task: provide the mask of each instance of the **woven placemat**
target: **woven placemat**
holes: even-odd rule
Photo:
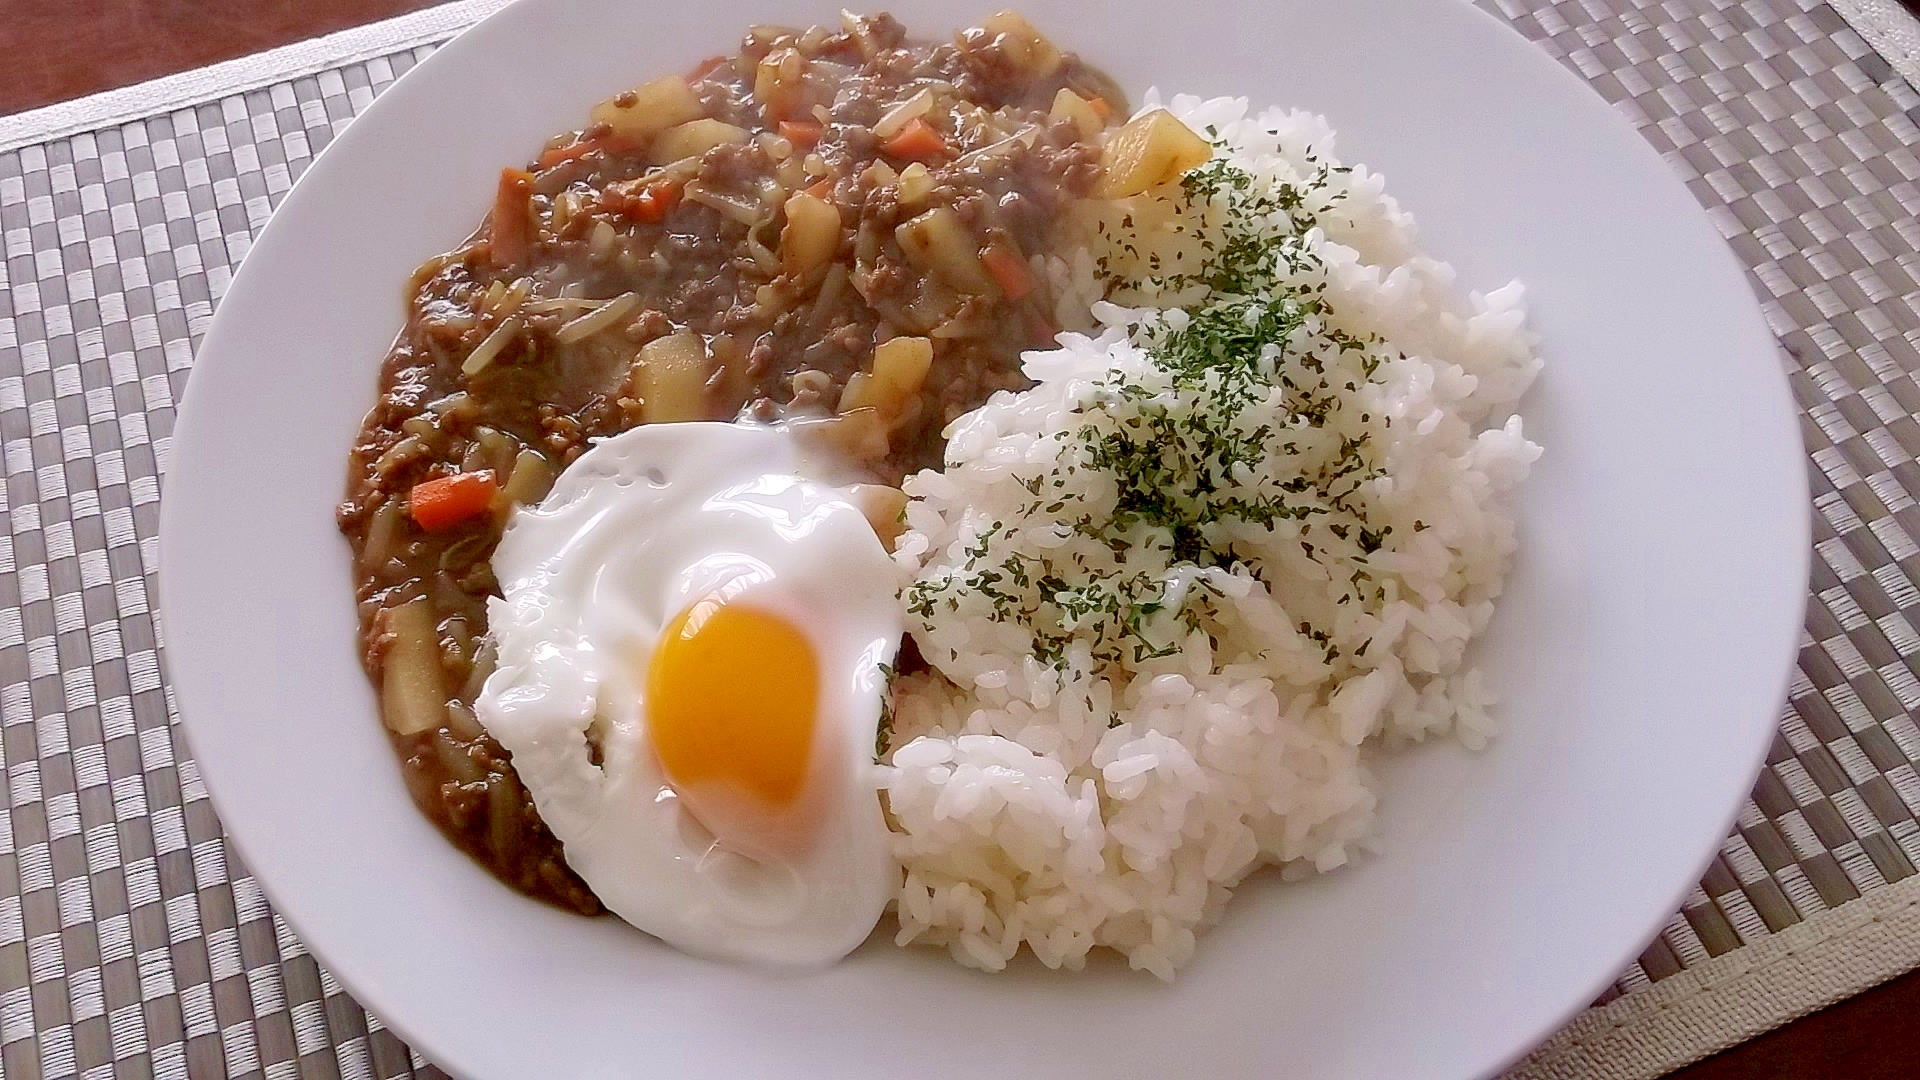
[[[501,0],[471,1],[59,109],[0,120],[0,508],[0,759],[7,785],[0,825],[0,1075],[12,1080],[80,1076],[396,1077],[438,1074],[352,1002],[275,915],[244,867],[228,852],[192,761],[175,733],[152,605],[158,499],[175,409],[199,337],[251,238],[305,165],[374,96],[445,37]],[[1481,0],[1622,108],[1684,178],[1748,267],[1782,345],[1813,463],[1817,555],[1800,665],[1767,770],[1699,889],[1603,1000],[1513,1073],[1531,1077],[1651,1077],[1920,963],[1920,734],[1909,714],[1920,702],[1920,507],[1920,408],[1919,94],[1834,8],[1811,0]],[[1835,0],[1851,15],[1904,16],[1878,0]],[[1891,21],[1872,30],[1876,42],[1914,41],[1912,25]]]

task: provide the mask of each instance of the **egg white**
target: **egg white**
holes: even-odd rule
[[[499,660],[474,708],[481,722],[505,748],[570,864],[614,914],[676,947],[705,956],[781,965],[819,965],[839,959],[866,939],[897,885],[899,872],[880,805],[872,755],[888,664],[902,636],[893,565],[862,513],[838,489],[800,477],[809,466],[786,431],[718,422],[641,426],[597,444],[566,470],[542,504],[515,512],[492,561],[505,596],[489,604]],[[810,849],[775,857],[756,849],[752,837],[716,837],[691,813],[662,772],[646,735],[645,674],[662,628],[690,604],[718,596],[780,615],[809,638],[819,665],[818,711],[810,762],[808,801],[820,814]],[[589,760],[588,728],[596,728],[603,763]]]

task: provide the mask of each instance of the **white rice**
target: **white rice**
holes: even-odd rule
[[[1118,553],[1031,510],[1036,477],[1094,517],[1114,511],[1114,483],[1076,456],[1072,434],[1112,409],[1101,388],[1116,376],[1161,385],[1138,329],[1191,295],[1168,296],[1140,278],[1196,256],[1196,237],[1143,210],[1102,222],[1089,251],[1045,268],[1082,301],[1062,301],[1062,324],[1086,326],[1084,297],[1100,260],[1128,309],[1095,304],[1101,332],[1062,335],[1059,349],[1025,356],[1032,390],[997,396],[950,427],[946,470],[909,479],[908,527],[895,556],[909,581],[934,590],[954,582],[993,523],[996,549],[1046,566],[1084,567],[1096,582],[1144,572],[1179,597],[1207,596],[1203,613],[1184,623],[1169,612],[1147,620],[1170,655],[1101,663],[1085,639],[1048,664],[1030,627],[994,615],[987,599],[958,586],[909,628],[933,671],[899,679],[884,791],[906,877],[897,899],[899,942],[944,945],[961,964],[999,971],[1024,945],[1045,965],[1075,969],[1100,945],[1124,953],[1131,965],[1170,980],[1243,877],[1269,863],[1290,877],[1338,869],[1363,849],[1379,798],[1365,760],[1373,749],[1446,734],[1477,747],[1494,731],[1480,674],[1461,662],[1466,643],[1488,623],[1515,541],[1508,497],[1539,453],[1511,412],[1538,370],[1517,282],[1486,295],[1461,294],[1450,267],[1417,251],[1412,220],[1363,166],[1322,176],[1303,243],[1321,265],[1303,269],[1300,284],[1322,283],[1337,329],[1374,336],[1375,371],[1329,419],[1325,439],[1368,436],[1376,472],[1353,498],[1386,542],[1369,554],[1317,531],[1309,554],[1298,521],[1234,526],[1231,541],[1244,562],[1200,569],[1148,545]],[[1333,162],[1333,132],[1321,117],[1275,109],[1249,118],[1245,101],[1176,97],[1168,107],[1197,131],[1213,130],[1230,160],[1264,183],[1303,186]],[[1378,592],[1338,599],[1353,565],[1365,565]],[[1285,425],[1288,413],[1277,396],[1245,420]],[[1332,459],[1332,443],[1288,458],[1302,469]],[[1336,381],[1361,355],[1328,356]],[[1203,206],[1182,219],[1211,229]]]

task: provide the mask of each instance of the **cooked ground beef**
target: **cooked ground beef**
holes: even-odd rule
[[[827,29],[754,28],[736,56],[710,58],[686,77],[657,80],[596,107],[591,125],[553,140],[528,168],[505,170],[488,221],[463,245],[422,265],[407,289],[407,322],[381,368],[380,394],[353,448],[339,525],[352,543],[364,655],[413,799],[451,839],[516,889],[587,914],[600,904],[568,866],[502,748],[477,725],[471,707],[491,666],[484,603],[498,592],[489,559],[513,504],[536,501],[589,441],[647,421],[811,419],[881,484],[939,462],[944,424],[1001,388],[1023,388],[1018,352],[1050,338],[1055,299],[1037,263],[1056,243],[1057,223],[1097,180],[1096,132],[1125,106],[1109,80],[1007,14],[939,43],[909,43],[900,24],[884,13]],[[932,357],[904,392],[875,367],[876,346],[901,336],[925,339]]]

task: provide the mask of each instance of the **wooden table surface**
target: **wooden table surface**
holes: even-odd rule
[[[425,7],[437,0],[81,0],[2,0],[0,16],[0,116],[189,69]],[[1672,1080],[1907,1080],[1920,1076],[1920,972],[1916,972],[1671,1075]]]

